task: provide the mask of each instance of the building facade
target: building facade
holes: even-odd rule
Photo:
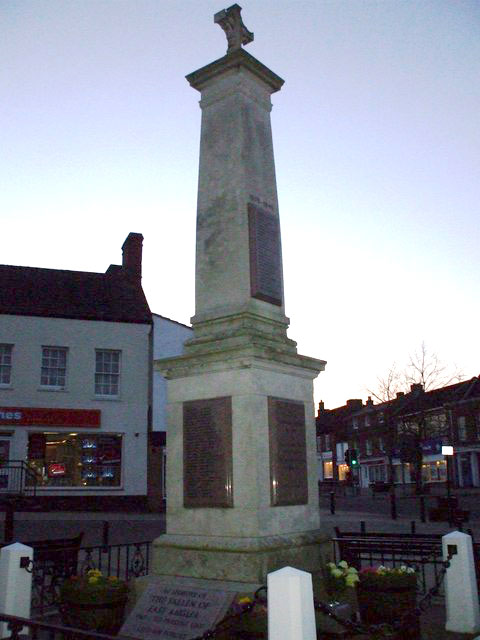
[[[39,501],[49,505],[109,506],[147,503],[147,455],[152,409],[152,365],[153,343],[152,317],[141,285],[142,235],[130,233],[124,244],[122,265],[111,265],[104,274],[0,265],[0,459],[5,460],[26,460],[36,469],[39,480],[37,494]],[[9,484],[8,474],[3,473],[0,479],[0,490]]]
[[[359,399],[348,400],[344,406],[327,411],[321,402],[316,420],[317,432],[317,455],[319,466],[319,481],[325,483],[356,484],[364,488],[376,483],[394,483],[400,485],[430,486],[447,482],[447,473],[453,485],[461,487],[480,486],[480,377],[475,377],[469,380],[426,392],[420,385],[412,385],[409,393],[399,393],[395,399],[375,405],[370,397],[365,404]],[[353,450],[357,453],[358,465],[354,469],[346,463],[345,452]],[[448,458],[442,454],[442,445],[453,445],[454,453],[448,472]]]
[[[151,509],[156,510],[162,509],[165,505],[166,496],[167,424],[166,408],[167,398],[167,381],[158,370],[153,370],[153,412],[152,429],[149,440],[148,485],[149,505]],[[154,360],[180,355],[183,353],[184,343],[194,335],[191,327],[154,313],[152,316],[154,336],[153,347]]]

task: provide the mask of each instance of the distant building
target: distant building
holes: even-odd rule
[[[415,482],[416,465],[414,461],[416,453],[421,456],[422,483],[429,485],[446,481],[446,461],[441,452],[442,444],[453,445],[455,454],[453,459],[452,482],[461,487],[480,486],[480,376],[469,380],[426,392],[421,385],[412,385],[410,392],[397,394],[395,399],[375,405],[370,397],[364,405],[361,399],[348,400],[344,406],[327,411],[321,402],[316,420],[317,436],[317,453],[319,464],[319,480],[325,483],[346,483],[349,468],[345,459],[345,451],[354,449],[358,455],[358,469],[354,470],[355,481],[363,488],[375,482],[390,482],[392,478],[396,484],[409,484]]]
[[[163,507],[166,496],[166,451],[167,429],[166,413],[167,393],[167,384],[166,380],[159,371],[153,370],[153,413],[152,430],[150,434],[149,459],[149,476],[148,483],[149,505],[152,509],[157,510]],[[153,360],[179,355],[183,353],[183,343],[194,335],[191,327],[154,313],[153,318],[154,339],[153,344]]]
[[[111,508],[129,503],[139,506],[147,503],[147,453],[149,433],[151,428],[153,331],[151,313],[141,285],[143,236],[131,232],[124,243],[122,265],[111,265],[104,274],[17,266],[0,266],[0,458],[9,460],[28,460],[37,470],[40,483],[36,494],[45,505],[82,506]],[[0,485],[8,483],[8,475],[2,474]]]

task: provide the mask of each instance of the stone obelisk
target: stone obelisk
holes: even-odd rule
[[[319,566],[319,542],[325,539],[319,528],[313,392],[313,381],[326,362],[297,354],[296,343],[286,337],[289,320],[285,317],[280,227],[270,117],[272,93],[279,91],[284,81],[241,47],[254,38],[243,24],[238,4],[216,14],[214,19],[227,33],[228,47],[227,55],[186,76],[191,86],[200,92],[202,114],[197,214],[195,315],[192,319],[194,338],[187,343],[184,355],[154,363],[168,379],[167,492],[167,533],[155,541],[153,565],[154,574],[239,582],[255,586],[264,582],[269,571],[288,565],[315,572]]]

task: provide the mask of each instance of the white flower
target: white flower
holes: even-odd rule
[[[341,577],[343,576],[343,572],[340,569],[336,568],[331,571],[332,575],[332,576],[337,577]]]
[[[344,569],[348,569],[348,563],[345,561],[343,560],[338,563],[338,567],[340,567]]]

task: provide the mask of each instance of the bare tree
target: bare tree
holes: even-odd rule
[[[442,361],[436,353],[428,350],[425,341],[422,341],[420,348],[411,354],[405,367],[400,370],[395,361],[385,375],[377,377],[377,383],[373,389],[367,388],[368,393],[379,402],[385,402],[394,399],[399,392],[409,393],[412,384],[421,384],[424,390],[428,391],[461,381],[464,377],[463,372],[455,365],[450,365]]]
[[[420,348],[410,355],[407,364],[403,369],[399,369],[395,361],[383,377],[377,377],[377,383],[374,389],[368,389],[368,393],[381,403],[388,403],[396,398],[399,392],[409,393],[414,385],[421,385],[417,391],[425,392],[461,381],[464,377],[463,372],[455,365],[450,365],[442,361],[436,353],[429,351],[423,340]],[[393,483],[393,464],[394,450],[400,443],[404,447],[403,460],[407,456],[415,471],[416,492],[421,493],[423,488],[422,477],[422,468],[423,456],[422,443],[434,433],[439,428],[433,429],[429,419],[423,410],[418,411],[410,420],[404,420],[399,430],[394,405],[386,404],[385,411],[385,430],[391,482]]]
[[[427,347],[423,340],[420,348],[409,356],[409,361],[404,373],[404,383],[407,391],[412,384],[421,384],[425,391],[447,386],[456,382],[460,382],[464,377],[463,372],[455,365],[450,365],[442,361],[435,352],[430,352]]]

